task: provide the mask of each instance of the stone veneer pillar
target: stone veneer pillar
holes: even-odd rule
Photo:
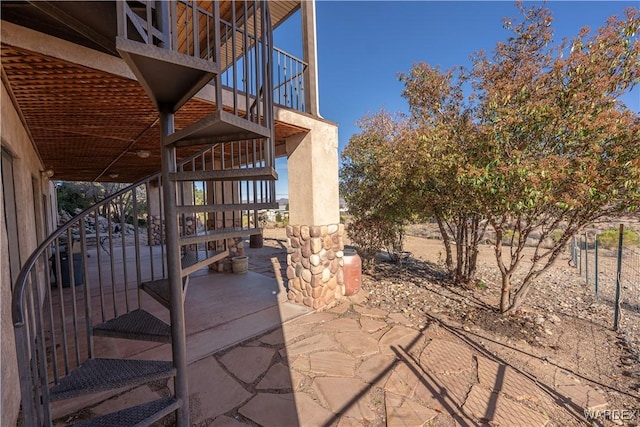
[[[336,124],[324,120],[316,119],[304,124],[310,129],[307,133],[295,135],[287,139],[285,146],[287,156],[290,226],[286,228],[288,240],[287,275],[288,299],[316,309],[321,309],[333,303],[335,299],[343,296],[344,284],[343,261],[343,242],[344,226],[340,224],[338,181],[338,134]]]
[[[343,251],[344,247],[343,240],[344,224],[332,224],[325,226],[286,226],[288,241],[287,269],[288,287],[288,299],[293,302],[300,303],[315,309],[320,309],[329,305],[344,294]]]

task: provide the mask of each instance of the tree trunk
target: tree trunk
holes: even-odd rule
[[[436,215],[436,219],[443,241],[445,247],[446,259],[446,266],[447,270],[451,273],[453,269],[453,259],[452,255],[451,244],[449,236],[444,226],[443,219],[438,215]]]
[[[456,243],[456,280],[460,280],[461,277],[463,277],[464,259],[464,220],[459,217],[456,226],[456,235],[455,239]]]
[[[504,314],[511,308],[510,306],[511,276],[510,272],[506,274],[502,273],[502,282],[500,304],[500,312]]]

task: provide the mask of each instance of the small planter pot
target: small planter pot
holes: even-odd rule
[[[232,270],[234,274],[243,274],[247,272],[248,270],[248,257],[246,256],[238,256],[232,258]]]

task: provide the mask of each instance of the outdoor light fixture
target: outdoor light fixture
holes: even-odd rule
[[[113,179],[118,178],[119,174],[117,173],[111,173],[110,172],[109,177]]]
[[[54,174],[54,170],[50,168],[47,169],[41,172],[42,177],[51,178]]]
[[[148,150],[141,149],[136,151],[136,155],[140,158],[144,159],[149,157],[150,155],[150,151]]]

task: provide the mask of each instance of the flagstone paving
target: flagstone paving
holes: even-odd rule
[[[199,426],[347,427],[356,426],[473,426],[477,425],[534,427],[550,425],[549,415],[564,411],[565,404],[577,405],[585,409],[602,409],[608,404],[595,388],[559,370],[550,385],[518,370],[467,342],[442,325],[434,323],[420,330],[407,325],[402,316],[392,315],[357,303],[360,299],[351,298],[328,310],[296,318],[276,330],[189,365],[190,407],[192,423]],[[162,387],[148,388],[144,386],[116,397],[135,404],[136,400],[148,400],[150,393],[164,394]],[[103,411],[109,400],[94,409]]]

